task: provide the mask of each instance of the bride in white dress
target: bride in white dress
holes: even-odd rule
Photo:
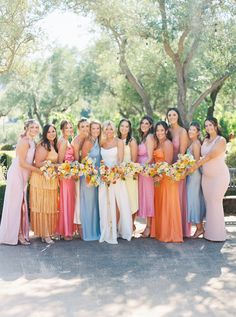
[[[99,187],[99,199],[100,221],[101,236],[99,241],[103,242],[105,241],[112,244],[117,244],[117,236],[130,241],[132,237],[132,220],[127,189],[123,180],[118,180],[115,184],[111,184],[108,188],[103,182]],[[124,155],[124,145],[123,141],[115,137],[115,125],[110,121],[105,121],[103,127],[104,139],[101,146],[101,155],[105,165],[111,167],[122,162]]]

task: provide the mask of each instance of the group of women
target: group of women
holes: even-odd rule
[[[20,137],[16,147],[16,155],[9,169],[0,229],[0,243],[13,245],[18,244],[29,245],[29,225],[26,193],[29,178],[30,188],[29,200],[31,228],[35,236],[41,237],[42,241],[52,245],[57,237],[71,241],[76,233],[85,241],[99,240],[116,245],[119,237],[130,241],[135,230],[135,216],[145,218],[147,224],[141,237],[151,237],[163,242],[183,242],[183,237],[191,237],[191,224],[196,224],[196,230],[192,237],[196,238],[202,235],[207,239],[213,241],[224,241],[226,237],[222,200],[229,183],[229,172],[224,160],[226,141],[221,135],[216,118],[207,118],[204,123],[206,134],[202,144],[200,137],[200,125],[196,122],[191,122],[188,131],[184,128],[178,109],[170,107],[167,112],[167,122],[161,120],[155,124],[150,116],[141,117],[139,128],[140,141],[139,145],[132,135],[132,126],[130,120],[122,118],[117,129],[112,121],[105,121],[102,126],[98,121],[89,121],[83,117],[78,123],[78,135],[70,142],[73,132],[73,125],[64,119],[61,123],[61,136],[58,141],[56,127],[50,123],[44,126],[41,141],[36,145],[34,140],[39,132],[39,124],[33,120],[26,121],[24,134]],[[196,161],[195,165],[186,171],[186,177],[177,182],[165,175],[154,178],[140,174],[137,179],[128,176],[125,180],[120,179],[109,186],[102,182],[98,187],[89,186],[84,176],[78,179],[70,178],[45,178],[40,168],[49,160],[56,166],[65,161],[78,161],[89,156],[98,168],[102,159],[108,167],[127,162],[137,162],[147,164],[164,161],[171,164],[177,161],[178,154],[191,153]],[[206,221],[203,227],[204,217]]]

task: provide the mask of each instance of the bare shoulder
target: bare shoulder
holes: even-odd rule
[[[123,146],[124,143],[122,142],[124,141],[118,138],[116,138],[117,144],[119,146]]]
[[[163,143],[163,147],[166,149],[173,149],[173,143],[168,139],[164,141],[166,142]]]
[[[218,143],[222,145],[226,145],[227,144],[226,139],[222,136],[220,136],[216,143]]]
[[[154,138],[153,134],[148,134],[147,138],[146,139],[147,141],[151,141],[154,142]]]
[[[201,147],[201,143],[200,140],[196,139],[198,140],[196,140],[192,143],[192,147],[195,148],[200,148]]]
[[[186,129],[182,127],[180,127],[180,131],[179,129],[180,133],[180,135],[183,136],[187,136],[188,135]]]
[[[137,142],[135,138],[133,137],[132,137],[129,143],[130,143],[131,146],[136,145],[137,145]]]

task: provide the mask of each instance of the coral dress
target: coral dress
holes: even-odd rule
[[[152,219],[151,228],[151,237],[155,238],[163,242],[183,242],[182,224],[181,215],[181,211],[179,201],[178,183],[172,180],[168,177],[164,175],[160,181],[159,185],[155,186],[154,201],[155,211],[155,215]],[[154,162],[164,162],[164,155],[163,150],[161,148],[154,150]]]
[[[117,237],[121,237],[126,240],[130,241],[132,237],[132,219],[127,190],[125,184],[124,180],[118,180],[115,184],[111,184],[109,187],[103,183],[99,186],[99,202],[100,220],[100,224],[101,236],[99,241],[101,242],[105,241],[112,244],[117,244]],[[102,158],[107,166],[111,167],[117,164],[117,147],[113,147],[108,149],[101,148],[101,154]],[[117,225],[116,210],[116,205],[118,206],[120,214],[119,221]]]
[[[52,179],[47,179],[42,175],[32,172],[30,180],[30,205],[31,227],[32,231],[34,231],[34,235],[41,237],[49,236],[55,234],[58,216],[58,178]],[[57,163],[58,155],[53,147],[48,153],[46,160],[49,160],[53,163]]]
[[[154,215],[154,183],[153,178],[148,176],[144,176],[140,174],[138,180],[138,187],[139,205],[138,216],[144,218],[149,217],[153,217]],[[143,164],[147,161],[148,157],[147,149],[145,143],[141,143],[138,147],[138,163]]]
[[[188,221],[187,204],[186,182],[186,180],[185,179],[178,181],[179,195],[180,205],[182,217],[182,221],[183,235],[185,237],[190,237],[191,235],[191,225]],[[176,162],[178,158],[179,151],[180,145],[180,140],[179,135],[177,135],[173,137],[172,141],[174,149],[174,162]]]
[[[57,234],[58,234],[64,237],[73,237],[73,234],[75,230],[74,225],[74,219],[75,201],[76,197],[75,180],[72,178],[61,178],[60,181],[60,188],[59,211],[59,217],[57,229]],[[66,151],[64,160],[69,162],[73,162],[74,160],[74,150],[72,145],[68,144]]]
[[[226,241],[226,233],[224,217],[223,202],[223,198],[229,184],[230,178],[229,170],[225,162],[225,152],[212,159],[202,166],[203,173],[202,176],[202,187],[206,205],[206,220],[204,237],[209,240],[216,241]],[[201,148],[201,155],[204,156],[208,154],[211,150],[215,143],[222,137],[218,136],[214,141],[210,143],[204,142]]]
[[[4,200],[0,230],[0,243],[5,244],[16,245],[18,242],[18,237],[20,228],[21,218],[21,211],[23,210],[23,222],[22,234],[27,241],[29,238],[29,223],[28,219],[27,196],[27,186],[30,173],[27,169],[22,168],[19,163],[19,158],[16,154],[8,171],[7,178],[7,182]],[[26,162],[32,165],[35,152],[35,142],[29,139],[29,148],[26,157]]]
[[[91,186],[87,186],[85,176],[81,177],[80,198],[81,221],[83,230],[83,240],[88,241],[99,240],[100,236],[99,208],[98,197],[98,187]],[[100,148],[98,140],[96,140],[88,155],[93,161],[96,167],[99,167],[101,159]]]
[[[132,178],[134,177],[129,177],[127,178],[126,178],[125,182],[128,193],[131,210],[132,215],[133,214],[137,212],[138,208],[138,181],[134,179]],[[126,144],[126,140],[124,140],[124,162],[128,163],[131,162],[131,152],[129,144],[127,146]]]

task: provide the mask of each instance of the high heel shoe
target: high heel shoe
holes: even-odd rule
[[[196,230],[193,236],[192,237],[193,239],[197,239],[199,236],[204,234],[204,230],[198,231],[200,230]]]
[[[26,240],[21,236],[19,237],[18,238],[18,244],[23,245],[30,245],[30,242]]]
[[[44,243],[50,244],[54,244],[55,242],[49,237],[44,237],[46,238],[41,238],[41,241]]]

